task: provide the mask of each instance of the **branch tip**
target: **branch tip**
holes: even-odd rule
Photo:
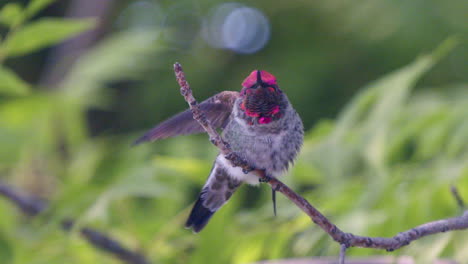
[[[458,207],[463,211],[465,208],[465,203],[463,199],[460,194],[459,195],[458,189],[455,185],[451,185],[450,188],[450,190],[454,198],[457,203]]]
[[[177,73],[181,71],[182,71],[182,67],[180,63],[179,62],[175,62],[174,65],[174,71]]]

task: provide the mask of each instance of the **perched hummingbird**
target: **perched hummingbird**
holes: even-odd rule
[[[255,168],[265,170],[266,175],[270,177],[278,177],[286,171],[297,155],[303,142],[303,124],[298,114],[292,107],[286,95],[279,89],[275,77],[266,71],[254,70],[242,83],[243,87],[240,92],[226,91],[217,94],[202,102],[199,106],[214,127],[223,129],[222,137],[230,146],[233,151]],[[260,179],[252,172],[245,173],[241,168],[232,166],[230,162],[223,155],[219,154],[216,159],[209,176],[195,204],[185,225],[188,228],[192,228],[194,232],[199,232],[204,228],[213,214],[223,206],[242,183],[257,185]],[[136,141],[136,144],[180,135],[204,132],[203,128],[193,118],[190,110],[186,110],[161,123],[149,131]]]

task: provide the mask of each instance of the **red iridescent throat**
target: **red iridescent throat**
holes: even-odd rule
[[[268,113],[268,116],[263,116],[258,119],[258,122],[261,124],[267,124],[271,122],[272,121],[272,117],[279,113],[279,107],[278,105],[274,107],[270,113]]]
[[[273,106],[273,107],[269,112],[265,113],[254,112],[246,107],[244,101],[240,106],[243,111],[244,109],[245,114],[250,117],[258,118],[258,123],[261,124],[267,124],[271,122],[273,117],[280,117],[276,115],[280,112],[280,106],[278,105]]]
[[[276,80],[274,76],[268,72],[255,70],[246,78],[242,84],[244,88],[241,93],[244,98],[240,106],[247,116],[252,118],[256,118],[259,124],[267,124],[281,116],[280,111],[281,92],[279,90],[276,85]],[[249,123],[253,124],[253,120]]]

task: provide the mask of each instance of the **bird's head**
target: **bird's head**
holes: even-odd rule
[[[257,118],[258,124],[266,124],[281,117],[283,108],[283,95],[277,84],[275,76],[265,71],[259,70],[254,70],[242,83],[243,87],[241,91],[242,102],[240,106],[247,116]]]

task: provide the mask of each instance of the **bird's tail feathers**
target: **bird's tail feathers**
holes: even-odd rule
[[[226,203],[241,183],[238,179],[232,177],[228,174],[228,170],[222,165],[215,161],[215,163],[209,177],[192,210],[186,222],[185,227],[188,228],[192,228],[194,232],[198,233],[204,228],[214,213]]]

